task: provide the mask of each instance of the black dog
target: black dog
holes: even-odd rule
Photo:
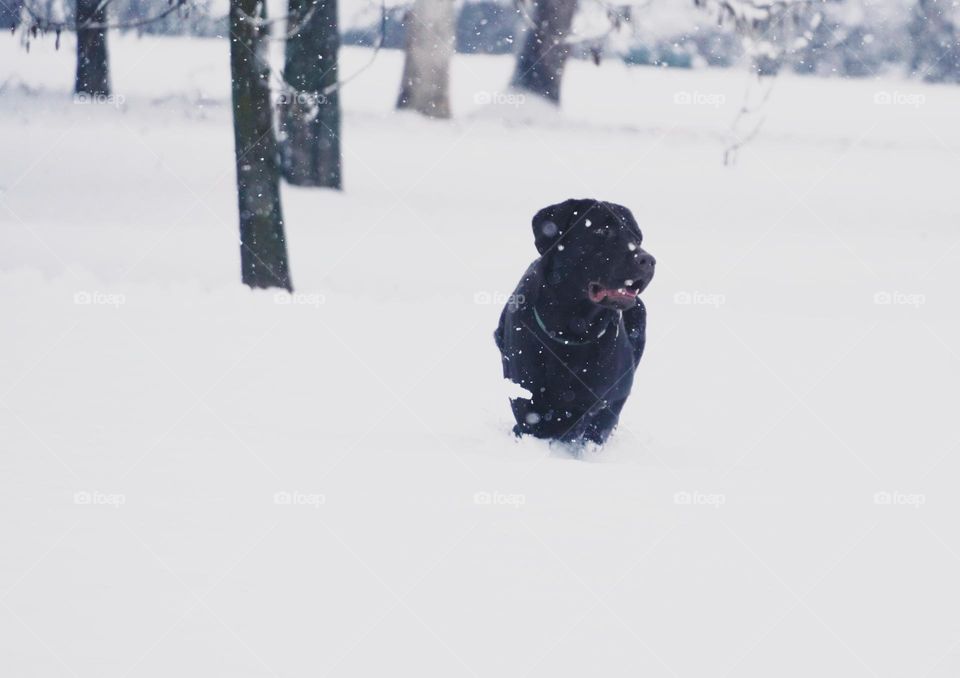
[[[510,399],[517,423],[513,432],[579,444],[589,441],[602,444],[616,425],[645,345],[646,309],[638,297],[654,276],[655,259],[641,248],[642,234],[631,212],[621,205],[588,199],[571,200],[539,210],[532,222],[536,247],[541,256],[530,265],[502,313],[494,338],[502,356],[504,376],[529,391],[532,397]]]

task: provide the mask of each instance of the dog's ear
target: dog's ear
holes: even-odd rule
[[[532,219],[532,227],[538,252],[542,255],[552,248],[568,229],[574,225],[577,219],[583,216],[584,212],[590,208],[594,201],[569,199],[563,202],[546,207],[537,212]]]
[[[642,242],[642,232],[634,216],[630,210],[624,206],[614,203],[605,202],[603,203],[606,208],[614,217],[619,223],[621,227],[631,230],[636,234],[640,242]]]

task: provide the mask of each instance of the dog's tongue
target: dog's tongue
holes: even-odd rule
[[[608,299],[615,301],[633,301],[637,296],[637,291],[632,291],[625,288],[606,288],[597,286],[589,291],[591,300],[596,303]]]

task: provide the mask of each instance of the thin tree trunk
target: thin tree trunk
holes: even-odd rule
[[[404,22],[406,31],[406,54],[400,92],[397,103],[397,109],[411,109],[429,117],[450,118],[449,89],[449,71],[455,43],[455,23],[454,0],[416,0],[412,8],[407,11]]]
[[[23,5],[23,0],[0,0],[0,28],[13,31],[20,26],[20,17]]]
[[[515,87],[542,97],[553,103],[559,103],[561,82],[565,63],[569,54],[568,39],[577,4],[576,0],[534,0],[534,27],[528,28],[523,45],[518,54],[512,83]]]
[[[283,93],[280,100],[280,144],[283,174],[288,182],[296,185],[341,188],[341,150],[340,146],[341,118],[339,96],[337,89],[339,37],[336,0],[289,0],[290,26],[300,30],[286,39],[284,80],[296,90]]]
[[[83,28],[88,24],[106,24],[106,6],[99,0],[76,0],[77,48],[77,63],[74,92],[78,94],[105,96],[110,94],[106,29],[102,28]]]
[[[230,54],[241,251],[242,282],[252,287],[278,287],[292,289],[289,272],[279,189],[279,164],[277,147],[273,129],[269,82],[269,67],[266,58],[266,29],[256,26],[255,19],[265,19],[265,4],[259,0],[231,0],[230,24],[231,34]]]

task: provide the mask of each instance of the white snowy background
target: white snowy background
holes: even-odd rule
[[[388,51],[343,91],[345,192],[282,188],[295,296],[240,286],[226,41],[110,36],[115,106],[72,102],[73,42],[36,41],[27,55],[12,38],[0,40],[0,388],[0,672],[15,677],[326,676],[956,676],[960,670],[957,389],[960,378],[958,178],[960,89],[901,80],[778,79],[762,132],[729,168],[721,165],[724,135],[742,96],[746,74],[736,70],[675,71],[570,62],[559,113],[503,102],[512,58],[456,55],[452,69],[454,119],[440,123],[392,111],[403,54]],[[629,205],[660,265],[648,292],[649,343],[618,431],[606,448],[576,459],[537,440],[514,441],[492,334],[502,303],[535,253],[528,219],[540,207],[569,197],[595,197]],[[343,73],[360,69],[370,52],[345,49]]]

